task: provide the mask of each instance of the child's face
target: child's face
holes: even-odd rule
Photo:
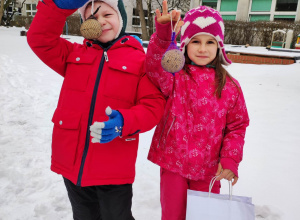
[[[217,53],[218,45],[217,41],[212,36],[201,34],[203,35],[198,35],[192,38],[190,41],[187,46],[187,54],[191,61],[198,65],[206,65],[212,62],[215,58]]]
[[[102,29],[102,33],[98,40],[103,43],[106,43],[110,41],[114,40],[118,32],[120,24],[118,15],[116,11],[111,7],[107,4],[103,2],[95,2],[94,5],[94,11],[96,11],[99,6],[101,6],[98,12],[94,15],[96,19],[100,22]],[[88,5],[85,11],[85,17],[86,19],[91,16],[91,12],[92,4]]]

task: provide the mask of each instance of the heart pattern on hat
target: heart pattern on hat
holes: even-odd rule
[[[193,21],[193,24],[195,24],[201,28],[204,29],[206,27],[210,26],[212,24],[216,23],[216,20],[212,17],[205,17],[207,18],[201,17],[199,17]]]
[[[190,24],[190,22],[188,21],[184,23],[184,24],[181,28],[181,35],[183,35],[185,31]]]

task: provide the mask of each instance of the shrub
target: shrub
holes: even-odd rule
[[[67,18],[67,25],[65,25],[63,30],[63,34],[66,34],[66,26],[68,26],[68,34],[70,35],[74,35],[81,36],[80,32],[81,20],[80,15],[78,14],[73,14]],[[16,15],[18,16],[15,16],[13,21],[11,21],[10,26],[23,27],[24,27],[28,30],[33,18],[32,16],[22,16]]]
[[[271,21],[244,22],[239,21],[225,21],[225,43],[228,44],[242,45],[249,44],[253,46],[267,46],[271,44],[272,36],[272,32],[279,29],[283,29],[288,30],[290,29],[294,31],[293,35],[292,48],[295,44],[297,39],[298,34],[300,34],[300,22],[275,21],[271,22]],[[277,37],[275,34],[275,39]]]
[[[79,14],[74,14],[68,17],[67,18],[66,23],[67,21],[68,31],[68,35],[72,35],[81,36],[80,30],[81,22],[81,18]],[[66,25],[65,25],[63,30],[63,34],[66,34]]]

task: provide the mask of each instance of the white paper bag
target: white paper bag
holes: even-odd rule
[[[230,180],[229,195],[224,195],[211,193],[212,187],[216,178],[213,178],[210,185],[209,192],[205,192],[190,190],[188,190],[187,195],[187,203],[186,220],[255,220],[255,213],[254,206],[250,197],[235,196],[232,195],[232,184]]]

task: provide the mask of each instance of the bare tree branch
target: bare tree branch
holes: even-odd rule
[[[19,11],[15,10],[15,9],[14,7],[12,14],[9,16],[8,17],[6,23],[6,24],[8,27],[10,23],[13,18],[14,14]],[[22,9],[26,1],[27,0],[23,0],[23,1],[20,8]]]
[[[12,3],[16,3],[16,0],[1,0],[0,11],[0,24],[3,23],[6,25],[7,25],[7,20],[11,21],[9,20],[11,20],[11,16],[8,15],[8,9],[10,4]],[[3,19],[4,15],[4,11],[6,11],[6,20],[4,23]],[[13,9],[13,13],[11,14],[14,14],[15,13]]]
[[[184,12],[188,11],[189,9],[190,4],[190,0],[170,0],[166,1],[168,2],[168,10],[170,11],[175,9],[179,9],[183,11]],[[160,6],[160,10],[162,10],[162,5],[161,0],[155,0],[158,5]]]

